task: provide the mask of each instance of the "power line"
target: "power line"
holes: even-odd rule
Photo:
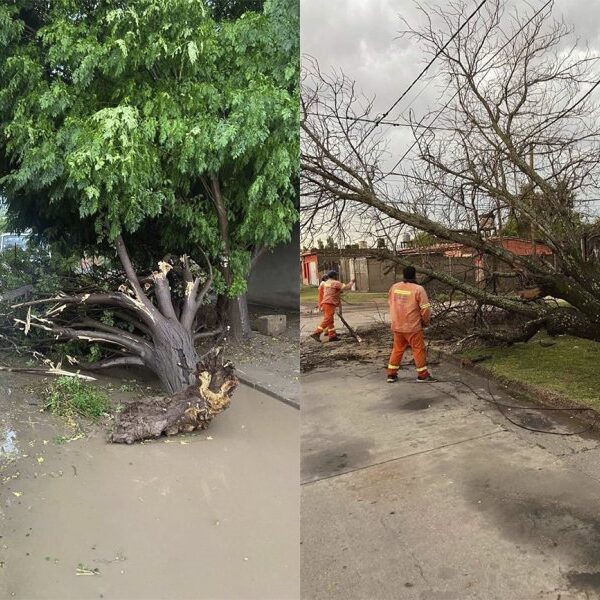
[[[488,61],[484,64],[482,68],[485,68],[493,58],[494,58],[512,42],[530,23],[550,5],[552,4],[554,0],[547,0],[545,4],[539,9],[527,20],[525,24],[520,27],[510,39],[505,42]],[[402,156],[395,164],[389,173],[393,173],[397,167],[408,155],[423,136],[423,134],[416,139]],[[447,103],[439,110],[437,114],[428,126],[433,125],[442,113],[450,104],[458,94],[460,90],[457,90]]]
[[[348,121],[352,121],[370,123],[376,123],[386,125],[393,127],[405,127],[409,128],[420,127],[431,129],[447,131],[456,131],[456,128],[437,127],[421,126],[418,124],[404,123],[400,123],[393,121],[383,121],[376,118],[357,117],[338,115],[331,115],[331,117],[335,119],[340,119]],[[325,115],[314,112],[306,112],[305,114],[313,116],[329,118]]]
[[[437,52],[419,74],[397,99],[388,110],[381,115],[381,116],[365,136],[365,139],[380,124],[409,92],[429,69],[435,61],[456,37],[474,16],[477,14],[487,1],[488,0],[482,0],[475,10],[471,13],[461,26],[457,30]]]

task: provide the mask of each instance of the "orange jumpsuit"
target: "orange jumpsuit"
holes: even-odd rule
[[[400,368],[402,357],[407,347],[411,348],[417,372],[419,378],[425,378],[429,375],[426,363],[426,349],[422,327],[428,325],[431,316],[430,305],[425,289],[416,283],[408,282],[401,282],[393,285],[389,290],[388,299],[394,341],[392,351],[387,369],[388,375],[395,376]]]
[[[319,307],[323,312],[323,318],[320,325],[316,329],[314,333],[326,333],[330,339],[337,337],[334,322],[335,308],[340,305],[341,299],[341,293],[343,286],[341,282],[333,279],[329,279],[319,285],[319,295],[318,297]]]

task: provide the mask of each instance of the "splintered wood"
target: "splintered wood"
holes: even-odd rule
[[[168,396],[145,398],[131,402],[120,412],[115,415],[114,427],[107,439],[114,443],[132,443],[146,439],[158,438],[162,435],[170,435],[191,432],[197,429],[205,429],[213,418],[228,407],[232,396],[239,383],[234,373],[234,366],[229,362],[223,363],[222,348],[214,348],[197,364],[197,382],[181,391]]]

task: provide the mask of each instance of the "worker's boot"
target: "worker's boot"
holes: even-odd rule
[[[417,382],[438,382],[439,380],[432,375],[427,370],[424,374],[420,375],[417,376]]]
[[[335,335],[328,338],[328,342],[335,342],[340,341],[340,338],[336,335]]]
[[[316,341],[320,343],[321,339],[321,333],[319,332],[315,332],[308,337],[310,337]]]
[[[398,377],[396,374],[390,375],[392,374],[388,374],[387,379],[387,383],[394,383],[398,381]]]

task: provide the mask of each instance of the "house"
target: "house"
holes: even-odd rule
[[[309,286],[317,286],[319,282],[318,252],[316,250],[310,251],[302,252],[300,256],[300,277],[302,285]]]
[[[379,258],[376,249],[356,248],[340,249],[315,249],[301,253],[301,276],[303,285],[318,285],[321,274],[334,267],[339,273],[342,281],[356,280],[356,290],[366,292],[384,292],[402,277],[402,267],[392,261]],[[519,276],[498,277],[497,272],[507,273],[507,268],[496,259],[463,244],[453,243],[441,243],[427,246],[397,249],[397,255],[408,259],[418,269],[419,265],[446,272],[459,279],[497,292],[518,289],[523,286]],[[541,243],[511,236],[494,237],[490,236],[486,241],[494,243],[519,256],[537,255],[541,260],[552,260],[552,252],[549,247]],[[427,289],[436,290],[446,288],[445,284],[437,281],[430,281]]]
[[[317,286],[323,274],[330,270],[337,270],[342,276],[341,266],[341,262],[344,257],[358,253],[362,253],[365,255],[372,254],[372,251],[365,249],[351,249],[323,248],[321,249],[313,249],[301,252],[300,257],[300,278],[302,285]]]
[[[411,257],[414,265],[417,269],[421,265],[440,271],[444,271],[464,282],[486,288],[495,293],[513,291],[522,287],[524,282],[518,273],[512,271],[503,263],[495,257],[483,254],[477,250],[464,244],[454,243],[442,243],[430,246],[400,250],[397,254],[404,257]],[[552,260],[552,250],[545,244],[513,236],[492,236],[485,240],[501,247],[517,256],[530,256],[535,255],[540,260]],[[429,285],[429,289],[436,290],[448,287],[444,284],[436,280]],[[500,276],[501,272],[507,276]]]

